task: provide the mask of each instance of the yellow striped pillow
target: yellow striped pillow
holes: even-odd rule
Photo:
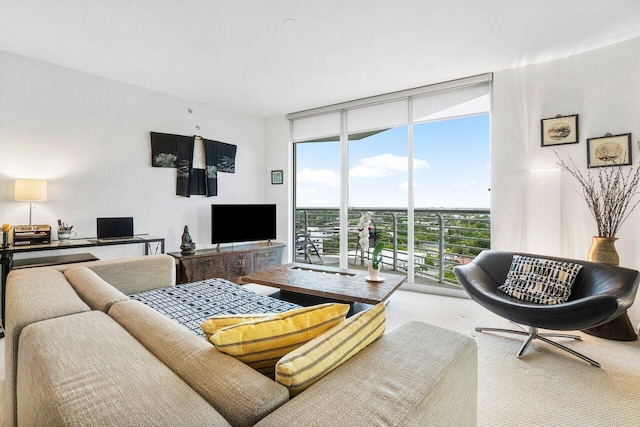
[[[276,381],[289,388],[291,397],[295,396],[356,354],[378,338],[385,332],[386,316],[384,303],[379,303],[367,311],[361,312],[353,316],[302,346],[284,356],[276,365]]]
[[[226,327],[245,322],[262,319],[276,315],[273,313],[263,314],[259,314],[241,315],[242,314],[224,315],[215,315],[205,320],[200,326],[206,337],[208,339],[218,330]]]
[[[343,321],[349,309],[349,304],[327,303],[314,306],[291,310],[261,319],[253,320],[226,327],[215,332],[210,339],[217,349],[234,357],[273,379],[275,363],[284,355]]]

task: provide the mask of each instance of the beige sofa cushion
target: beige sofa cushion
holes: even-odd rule
[[[176,373],[204,398],[234,426],[250,426],[289,400],[287,389],[231,357],[218,351],[212,344],[138,301],[131,300],[114,304],[109,311],[110,315],[126,329],[159,359]]]
[[[157,359],[110,317],[98,310],[34,323],[25,327],[20,338],[18,366],[18,424],[25,426],[199,426],[229,426],[228,422],[170,369]]]
[[[477,351],[474,339],[456,332],[419,322],[408,322],[384,335],[325,377],[262,420],[256,426],[287,426],[328,425],[345,426],[476,426],[477,408]]]
[[[99,310],[106,313],[113,303],[130,299],[124,294],[106,282],[93,271],[86,267],[75,267],[64,271],[64,275],[77,293],[92,309]]]
[[[80,266],[84,266],[95,272],[104,280],[126,295],[152,289],[174,285],[176,281],[175,264],[175,258],[165,254],[158,254],[145,256],[110,260],[93,261],[84,263],[57,266],[53,268],[62,271]]]
[[[54,318],[80,312],[90,311],[90,307],[81,300],[61,272],[48,268],[27,269],[13,270],[8,274],[6,291],[5,344],[5,408],[10,414],[4,415],[11,426],[15,423],[15,377],[18,348],[18,339],[24,327],[44,319]]]

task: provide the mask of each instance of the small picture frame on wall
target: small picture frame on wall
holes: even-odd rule
[[[616,135],[608,133],[601,137],[587,139],[587,164],[588,168],[592,168],[612,166],[632,165],[632,159],[631,133]]]
[[[272,170],[271,173],[271,184],[283,184],[283,170]]]
[[[557,115],[555,117],[541,120],[541,147],[578,143],[579,142],[578,121],[578,114],[565,116]]]

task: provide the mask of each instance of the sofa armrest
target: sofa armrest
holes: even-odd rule
[[[477,417],[477,348],[474,340],[465,335],[421,322],[408,322],[384,335],[338,368],[259,422],[257,426],[282,426],[325,425],[329,419],[332,425],[366,426],[375,425],[421,426],[430,425],[475,426]]]
[[[54,268],[61,271],[80,266],[84,266],[92,270],[108,283],[127,295],[151,289],[176,285],[176,275],[175,258],[165,254],[157,254],[137,257],[108,260],[103,260],[57,266]]]
[[[38,322],[25,327],[20,338],[17,389],[17,425],[26,426],[229,426],[228,422],[197,393],[169,368],[156,358],[112,319],[100,311],[90,311]]]
[[[90,307],[83,302],[68,282],[62,273],[48,268],[15,269],[9,273],[7,280],[6,296],[5,341],[5,397],[4,401],[7,425],[15,425],[17,359],[19,338],[24,328],[47,319],[62,317],[78,313],[90,311]]]

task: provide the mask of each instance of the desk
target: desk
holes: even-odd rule
[[[10,245],[7,247],[0,247],[1,281],[0,291],[1,295],[0,308],[2,315],[2,325],[4,328],[5,314],[5,295],[6,279],[8,274],[14,265],[13,255],[16,253],[24,253],[44,251],[106,246],[132,244],[144,244],[144,254],[148,255],[152,252],[151,247],[151,243],[159,243],[161,253],[165,252],[164,242],[164,238],[150,237],[146,235],[141,235],[134,238],[108,240],[86,239],[74,239],[67,242],[53,241],[49,243],[30,245]],[[4,329],[0,334],[1,339],[4,335]]]

